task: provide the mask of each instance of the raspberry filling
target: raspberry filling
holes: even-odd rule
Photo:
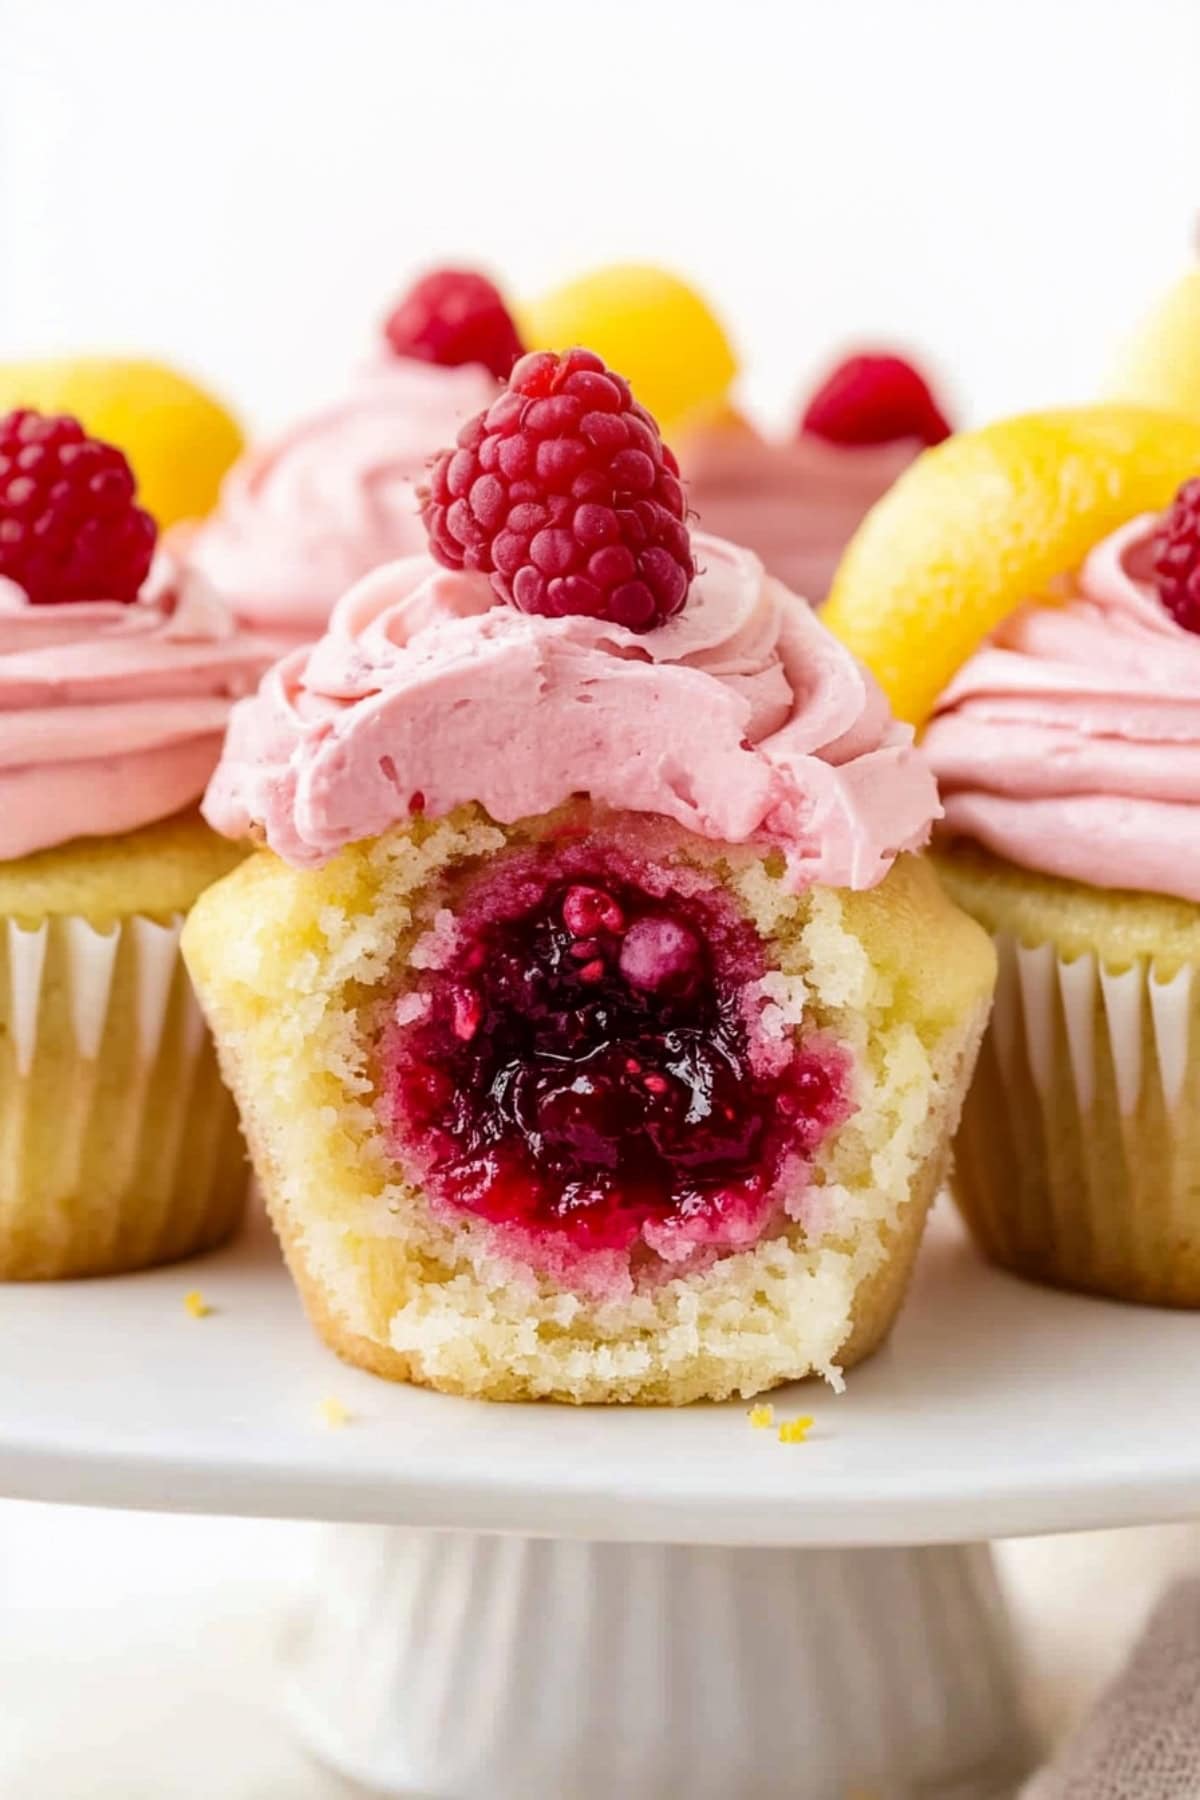
[[[630,1258],[676,1266],[751,1244],[804,1188],[805,1166],[825,1136],[846,1114],[846,1055],[825,1041],[796,1046],[794,1032],[763,1030],[762,943],[719,889],[655,892],[610,868],[594,867],[495,881],[451,926],[443,913],[442,964],[400,1002],[383,1044],[387,1104],[398,1150],[416,1165],[436,1204],[486,1220],[508,1232],[508,1247],[547,1271],[579,1281],[581,1257]]]

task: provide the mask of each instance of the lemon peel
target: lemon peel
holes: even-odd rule
[[[1004,618],[1080,563],[1095,543],[1134,515],[1166,506],[1182,482],[1200,470],[1200,420],[1140,407],[1092,406],[1019,416],[952,438],[921,456],[871,512],[846,550],[822,616],[829,629],[870,667],[900,718],[922,726],[956,671]]]

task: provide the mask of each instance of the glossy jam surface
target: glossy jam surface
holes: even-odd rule
[[[797,1048],[791,1032],[771,1040],[761,1026],[762,943],[719,888],[687,880],[682,890],[605,862],[592,856],[536,858],[474,889],[452,920],[444,913],[418,961],[435,965],[401,1001],[381,1046],[392,1131],[437,1201],[517,1232],[525,1252],[554,1273],[589,1253],[671,1263],[752,1244],[781,1208],[781,1186],[803,1186],[803,1166],[846,1109],[844,1058],[826,1043]]]

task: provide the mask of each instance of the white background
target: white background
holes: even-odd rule
[[[1091,394],[1130,319],[1187,260],[1200,190],[1200,6],[1193,0],[454,0],[0,0],[0,346],[6,351],[89,346],[163,351],[216,378],[255,420],[273,419],[335,384],[368,343],[379,310],[412,268],[454,256],[485,262],[518,293],[611,257],[654,257],[694,273],[724,313],[742,348],[754,399],[782,414],[832,347],[865,332],[923,346],[952,381],[970,417]]]
[[[747,391],[765,416],[785,420],[809,376],[844,342],[871,336],[924,349],[970,418],[1094,394],[1117,341],[1149,300],[1187,263],[1200,196],[1200,4],[1195,0],[727,0],[723,2],[532,0],[0,0],[0,356],[82,348],[157,352],[205,374],[262,424],[333,388],[369,347],[374,321],[411,270],[452,257],[485,263],[516,293],[618,256],[662,260],[694,275],[724,314],[742,350]],[[269,1651],[308,1546],[305,1528],[108,1517],[0,1507],[0,1790],[8,1800],[267,1799],[336,1791],[300,1766],[271,1720]],[[1116,1658],[1162,1569],[1194,1552],[1190,1537],[1171,1534],[1134,1545],[1025,1548],[1009,1560],[1030,1622],[1029,1667],[1078,1671],[1072,1700]]]

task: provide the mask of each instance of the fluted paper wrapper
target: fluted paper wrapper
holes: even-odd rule
[[[1152,1304],[1200,1308],[1200,970],[1186,965],[1163,980],[1145,958],[1119,971],[1105,967],[1093,953],[1067,960],[1052,941],[1029,946],[1004,935],[996,937],[1000,968],[995,1009],[956,1145],[955,1197],[985,1254],[1022,1274],[1052,1284]]]
[[[238,1224],[248,1180],[236,1110],[218,1075],[214,1051],[178,950],[182,917],[163,922],[133,915],[103,929],[79,917],[0,921],[0,1279],[17,1280],[107,1274],[177,1259],[221,1242]]]

